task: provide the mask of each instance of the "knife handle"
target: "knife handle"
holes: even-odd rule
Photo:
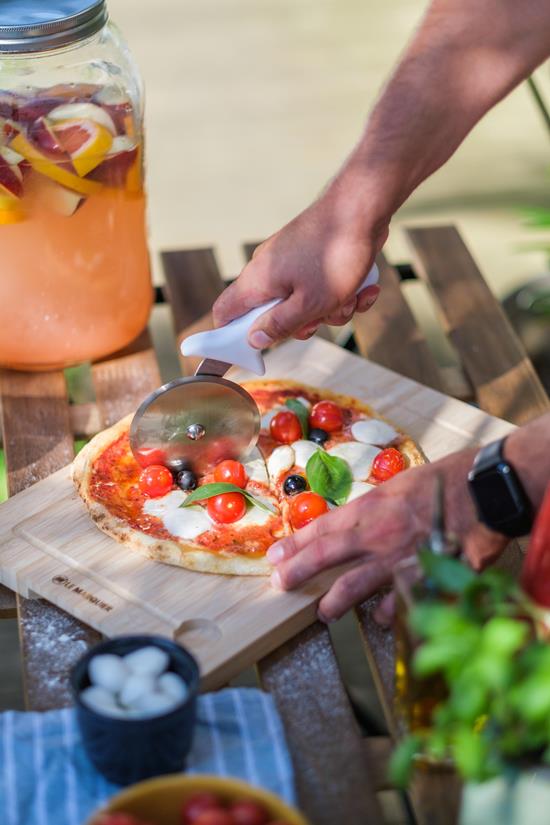
[[[277,298],[253,309],[222,327],[194,334],[184,339],[180,347],[181,353],[186,356],[200,356],[236,365],[249,370],[258,375],[265,375],[265,365],[261,351],[253,348],[248,342],[248,333],[251,327],[258,318],[281,302],[283,298]],[[379,277],[378,267],[374,264],[366,278],[358,289],[356,294],[368,286],[377,284]]]

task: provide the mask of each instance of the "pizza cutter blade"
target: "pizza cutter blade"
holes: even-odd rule
[[[248,331],[257,318],[277,304],[280,299],[276,299],[252,310],[223,327],[194,334],[181,343],[181,353],[187,356],[200,355],[204,357],[194,376],[174,380],[154,391],[142,402],[133,419],[130,430],[131,449],[137,461],[144,467],[153,464],[163,464],[173,470],[190,469],[199,475],[211,470],[219,461],[230,458],[243,459],[256,445],[260,430],[260,413],[252,396],[239,385],[223,377],[232,365],[237,365],[260,375],[265,374],[265,366],[261,352],[251,347],[247,339]],[[359,289],[378,282],[378,268],[374,266]]]

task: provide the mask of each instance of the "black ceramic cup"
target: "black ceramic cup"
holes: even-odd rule
[[[191,747],[196,715],[196,701],[200,677],[198,664],[192,655],[181,646],[165,638],[148,635],[138,635],[114,638],[97,645],[78,661],[71,673],[71,683],[79,726],[85,750],[89,758],[99,772],[112,783],[126,785],[154,776],[182,771],[185,766],[185,761]],[[85,705],[80,698],[80,692],[91,684],[88,674],[89,661],[96,655],[109,653],[123,656],[145,646],[156,646],[167,652],[170,658],[168,669],[178,674],[186,683],[188,692],[183,702],[169,712],[147,718],[120,718],[102,714]]]

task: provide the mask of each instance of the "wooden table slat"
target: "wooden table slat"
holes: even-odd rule
[[[64,375],[60,372],[40,373],[35,374],[9,371],[1,371],[0,376],[0,393],[2,397],[2,427],[7,463],[9,493],[13,495],[69,463],[73,456],[73,443]],[[71,704],[67,675],[74,662],[89,648],[99,640],[99,634],[44,600],[27,599],[17,596],[17,604],[22,652],[23,674],[26,703],[30,710],[44,710]]]
[[[383,822],[382,815],[375,795],[369,770],[369,760],[346,694],[327,629],[319,623],[315,623],[262,661],[259,666],[262,686],[272,693],[283,722],[294,765],[298,797],[305,814],[314,825],[333,825],[338,822],[354,825]],[[330,793],[325,792],[330,781]]]
[[[550,409],[550,403],[532,364],[500,305],[488,286],[455,226],[439,226],[427,228],[417,227],[406,230],[414,251],[418,271],[429,284],[439,303],[445,327],[463,363],[466,372],[475,388],[480,406],[487,412],[520,425]]]
[[[380,281],[381,291],[373,310],[354,316],[353,322],[355,338],[360,354],[380,364],[440,391],[444,391],[444,384],[437,364],[401,290],[400,279],[395,269],[389,264],[384,255],[380,254],[377,259],[380,273]]]

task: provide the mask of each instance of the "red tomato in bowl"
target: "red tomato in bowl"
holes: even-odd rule
[[[220,809],[221,804],[220,800],[216,794],[208,792],[201,792],[193,795],[184,803],[181,814],[182,825],[191,825],[206,811],[212,809]]]
[[[313,406],[309,418],[309,423],[311,428],[320,429],[330,432],[334,432],[342,429],[343,425],[343,411],[338,405],[331,401],[321,401]]]
[[[377,454],[373,462],[371,471],[374,478],[381,482],[389,479],[398,473],[405,469],[405,461],[403,456],[397,448],[389,447]]]
[[[279,411],[272,419],[270,425],[270,434],[276,440],[282,443],[291,443],[302,438],[302,427],[297,415],[290,411]]]
[[[232,816],[234,825],[264,825],[269,821],[269,816],[263,805],[251,800],[239,800],[232,804],[229,809]]]
[[[295,529],[300,529],[328,511],[328,505],[324,498],[316,493],[307,491],[299,494],[290,500],[289,510],[291,526]]]
[[[220,807],[216,808],[212,808],[207,810],[194,820],[193,825],[235,825],[234,820],[230,813],[226,810]]]
[[[220,494],[212,497],[207,500],[207,511],[210,517],[215,521],[222,524],[228,524],[236,522],[243,517],[246,511],[246,500],[242,494],[234,492]]]
[[[220,482],[231,483],[242,488],[246,487],[247,475],[244,466],[239,461],[228,459],[219,463],[214,470],[214,478],[215,482]]]

